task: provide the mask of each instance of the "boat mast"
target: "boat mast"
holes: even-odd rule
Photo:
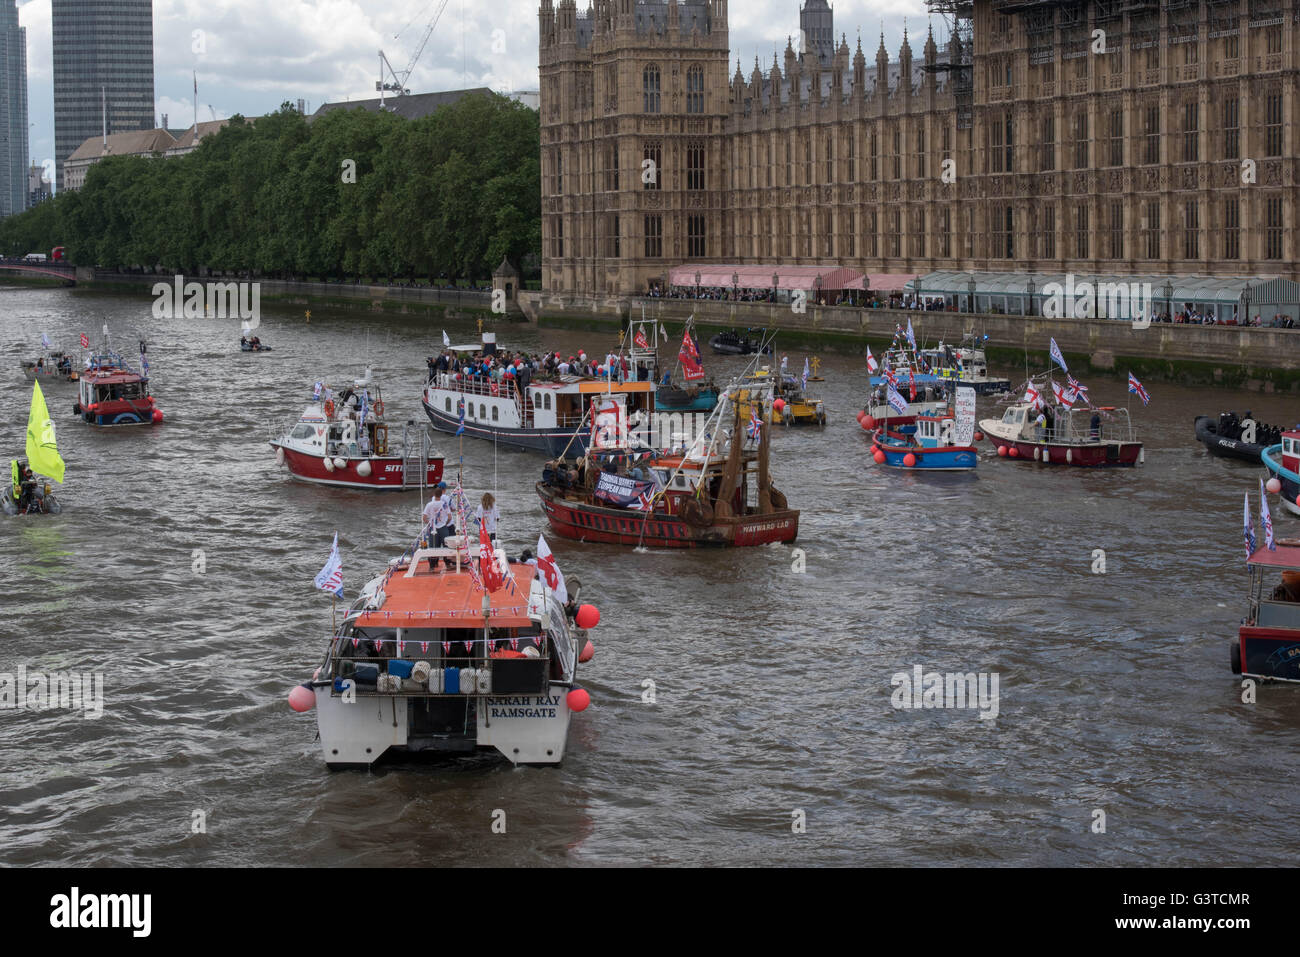
[[[769,514],[773,511],[771,499],[769,468],[769,443],[770,433],[767,428],[768,424],[766,411],[760,417],[760,422],[758,430],[759,452],[758,465],[758,495],[759,513],[763,515]]]

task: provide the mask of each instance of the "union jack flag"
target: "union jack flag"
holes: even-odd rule
[[[636,508],[640,510],[649,512],[653,510],[654,506],[653,494],[642,492],[639,496]]]
[[[750,421],[747,430],[747,434],[750,439],[758,440],[760,438],[762,423],[755,406],[751,406],[750,411]]]
[[[1128,379],[1128,391],[1139,396],[1145,407],[1149,402],[1149,395],[1136,377],[1130,371]]]
[[[1086,400],[1088,396],[1089,389],[1083,384],[1072,376],[1067,376],[1068,384],[1069,388],[1075,393]]]

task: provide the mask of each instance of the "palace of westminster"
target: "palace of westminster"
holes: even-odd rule
[[[575,0],[540,0],[540,52],[543,287],[548,292],[596,295],[639,294],[684,263],[850,266],[867,273],[922,274],[937,270],[1141,275],[1276,276],[1300,280],[1297,258],[1297,70],[1300,65],[1300,0],[1047,0],[950,0],[929,4],[946,26],[941,41],[929,30],[916,55],[907,36],[893,60],[881,40],[872,60],[835,33],[827,0],[805,0],[800,34],[774,62],[731,71],[726,0],[597,0],[580,15]]]

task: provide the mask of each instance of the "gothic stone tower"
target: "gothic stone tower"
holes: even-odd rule
[[[719,258],[724,244],[722,205],[726,196],[724,130],[729,114],[727,0],[596,0],[581,17],[574,0],[542,0],[539,13],[542,169],[543,289],[548,292],[577,292],[613,295],[643,291],[676,263]]]

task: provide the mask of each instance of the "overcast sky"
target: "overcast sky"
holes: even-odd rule
[[[193,74],[197,71],[199,118],[265,114],[286,101],[306,100],[311,111],[323,102],[373,97],[379,66],[378,51],[383,48],[396,71],[404,72],[441,0],[280,0],[154,0],[156,113],[168,113],[168,126],[181,129],[194,121]],[[503,91],[537,90],[538,0],[446,0],[446,7],[407,85],[414,93],[486,86]],[[29,88],[30,151],[37,164],[52,156],[54,148],[50,0],[19,0],[20,23],[27,29]],[[860,29],[868,59],[873,59],[882,26],[891,58],[896,57],[906,17],[914,53],[919,55],[928,22],[924,0],[841,0],[835,3],[837,33],[846,33],[852,50]],[[797,32],[800,0],[731,0],[730,15],[732,61],[739,57],[747,76],[758,53],[767,67],[776,48],[784,49],[786,36]],[[936,37],[941,43],[947,32],[941,18],[934,19]]]

